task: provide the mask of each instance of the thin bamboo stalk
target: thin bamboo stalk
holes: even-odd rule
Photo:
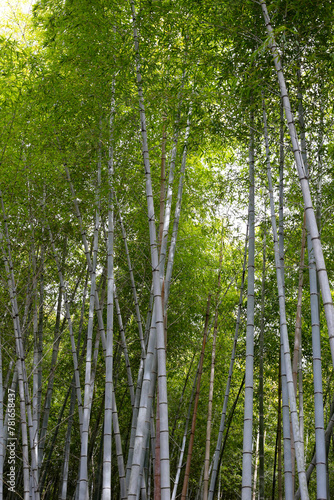
[[[161,288],[159,272],[159,262],[156,233],[152,184],[151,178],[149,152],[146,127],[146,119],[139,58],[139,48],[135,8],[133,0],[130,0],[133,24],[133,36],[135,51],[137,83],[138,91],[140,114],[142,141],[142,150],[144,162],[146,183],[146,194],[148,210],[149,231],[150,237],[151,259],[156,315],[157,345],[158,367],[159,403],[160,422],[161,464],[161,496],[162,500],[169,500],[170,496],[170,470],[169,447],[168,403],[167,396],[166,355],[166,350],[164,334],[163,306],[161,298]]]
[[[189,439],[187,459],[185,472],[183,485],[181,497],[182,500],[185,500],[187,494],[191,463],[194,440],[196,423],[197,415],[197,411],[199,399],[201,378],[203,369],[204,354],[207,340],[209,323],[210,312],[210,308],[211,296],[208,296],[207,304],[205,322],[203,338],[202,347],[199,365],[195,398],[192,421],[190,439]]]
[[[86,347],[85,384],[84,393],[83,419],[82,424],[81,444],[80,463],[79,495],[80,499],[85,500],[88,496],[88,447],[89,427],[91,411],[92,395],[94,384],[94,376],[92,376],[92,350],[93,328],[96,288],[96,275],[98,244],[98,238],[100,226],[100,207],[99,192],[101,181],[101,159],[99,159],[98,164],[97,184],[96,193],[96,207],[93,250],[93,261],[92,266],[89,311],[87,332]],[[99,145],[99,153],[101,156],[101,145]]]
[[[114,295],[114,195],[113,184],[114,164],[113,159],[114,155],[113,136],[113,123],[115,111],[115,81],[113,78],[111,89],[111,105],[109,127],[109,151],[108,172],[109,194],[108,219],[107,258],[107,272],[108,276],[107,293],[107,320],[106,343],[106,368],[105,391],[105,404],[104,425],[103,430],[104,434],[103,443],[103,471],[102,500],[111,500],[112,460],[112,397],[113,375],[113,317]]]
[[[217,478],[219,471],[219,467],[225,424],[225,420],[226,416],[232,378],[234,364],[239,330],[241,315],[242,300],[244,288],[245,273],[246,267],[247,255],[248,233],[248,224],[247,226],[245,240],[244,256],[243,263],[243,268],[240,288],[240,292],[236,325],[233,346],[232,350],[228,377],[225,391],[224,400],[220,424],[216,447],[213,462],[213,467],[211,477],[209,492],[209,500],[213,500],[214,494],[216,488]]]
[[[314,385],[315,428],[316,448],[317,489],[317,499],[322,500],[327,500],[327,482],[326,478],[327,474],[324,422],[323,392],[322,383],[321,353],[320,332],[319,301],[316,266],[312,241],[310,234],[308,234],[307,238],[309,269],[312,334],[313,363]],[[308,161],[305,129],[304,112],[302,98],[300,68],[297,72],[298,85],[299,116],[301,143],[301,152],[306,172],[308,174]],[[303,407],[301,400],[299,413],[301,434],[304,426],[303,411]],[[302,377],[300,377],[300,385],[302,389]],[[300,360],[300,371],[302,364]]]
[[[264,338],[265,314],[266,268],[266,218],[264,221],[263,248],[262,279],[261,294],[261,318],[260,325],[259,348],[259,392],[259,499],[264,500],[264,465],[265,467],[264,458]],[[264,204],[264,212],[266,212],[266,201]],[[253,498],[255,500],[254,496],[255,492],[255,488],[254,487]],[[255,476],[254,478],[254,483],[256,487]]]
[[[223,219],[222,221],[222,228],[219,266],[217,292],[217,298],[215,311],[214,330],[212,344],[211,369],[210,372],[209,393],[208,410],[206,437],[205,457],[203,479],[203,499],[207,500],[208,496],[209,482],[210,450],[212,418],[212,407],[214,383],[215,362],[216,346],[216,342],[218,327],[218,312],[219,298],[221,283],[221,274],[223,257],[224,237],[224,232]]]
[[[174,485],[171,500],[175,500],[176,498],[177,490],[181,472],[182,465],[187,436],[191,412],[191,409],[198,377],[200,364],[200,360],[199,360],[196,372],[194,379],[191,395],[189,400],[188,409],[183,437],[181,445],[179,457]]]
[[[300,436],[295,394],[293,382],[290,353],[289,343],[286,320],[285,305],[285,300],[280,259],[278,241],[274,204],[272,184],[268,135],[267,130],[267,124],[265,108],[263,100],[263,109],[264,131],[266,148],[267,164],[267,172],[270,200],[271,216],[275,253],[275,260],[279,301],[281,335],[281,339],[284,352],[283,357],[289,396],[291,417],[295,444],[297,464],[298,474],[302,492],[302,499],[308,500],[309,496],[307,486],[304,463],[303,448]]]
[[[255,265],[254,261],[255,255],[255,225],[254,202],[254,113],[251,110],[250,119],[249,167],[249,205],[248,212],[249,234],[248,269],[247,315],[246,346],[246,368],[244,418],[243,445],[242,480],[242,500],[251,500],[252,496],[252,438],[253,416],[253,375],[254,353],[254,275]]]
[[[280,58],[280,54],[274,38],[274,32],[270,20],[265,1],[260,0],[266,26],[270,39],[270,48],[273,55],[276,72],[278,77],[281,94],[290,134],[297,171],[299,178],[303,196],[307,222],[311,237],[319,282],[322,294],[327,325],[333,366],[334,366],[334,309],[328,277],[318,230],[309,187],[308,176],[303,161],[299,145],[291,107]]]

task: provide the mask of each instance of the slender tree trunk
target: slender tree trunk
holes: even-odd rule
[[[257,482],[258,463],[259,447],[259,433],[258,431],[256,442],[254,467],[253,487],[253,489],[252,500],[256,500]]]
[[[281,357],[281,348],[279,351],[279,369],[278,392],[278,424],[277,428],[278,448],[278,500],[282,500],[283,496],[282,475],[282,452],[281,448],[282,420],[281,401],[282,403],[282,387],[281,364],[282,364]]]
[[[304,213],[304,219],[302,232],[301,251],[299,270],[298,296],[297,301],[297,307],[296,320],[295,333],[294,348],[292,370],[296,399],[299,393],[299,400],[300,402],[301,393],[297,391],[297,378],[298,366],[301,366],[301,338],[302,330],[301,332],[302,324],[302,301],[303,279],[304,260],[305,252],[306,228],[306,217]],[[295,450],[293,441],[291,441],[292,474],[293,492],[295,488]],[[299,420],[301,417],[301,405],[299,405]],[[303,441],[303,438],[302,428],[300,426],[301,437]],[[291,427],[291,433],[292,431],[292,425]]]
[[[321,290],[326,318],[333,366],[334,366],[334,313],[332,297],[321,244],[309,188],[308,177],[303,161],[299,145],[291,107],[289,99],[282,67],[278,48],[275,41],[273,29],[271,25],[265,1],[260,0],[267,30],[270,37],[270,46],[273,56],[279,83],[292,144],[296,165],[304,200],[304,205],[307,219],[307,223],[310,233],[316,263],[317,273]]]
[[[181,472],[182,465],[187,436],[191,412],[191,408],[195,392],[195,389],[197,385],[198,373],[199,375],[200,360],[199,360],[194,380],[191,395],[189,400],[188,411],[186,419],[185,428],[181,445],[179,457],[174,485],[171,500],[175,500],[176,498],[177,490]]]
[[[124,355],[126,366],[127,375],[131,401],[132,408],[135,403],[135,398],[134,387],[129,357],[126,340],[121,313],[118,299],[116,286],[114,283],[114,297],[116,312],[120,330],[122,347]]]
[[[76,396],[78,404],[79,419],[80,427],[80,435],[82,431],[83,414],[81,393],[79,372],[77,355],[77,351],[74,338],[73,329],[69,306],[65,285],[56,249],[53,237],[50,226],[48,227],[49,231],[50,239],[54,255],[58,270],[58,275],[59,277],[61,290],[64,297],[64,301],[66,317],[67,319],[70,337],[72,354],[74,367],[74,371],[76,390]]]
[[[11,244],[9,236],[7,221],[7,217],[4,206],[2,193],[0,190],[0,196],[4,222],[6,246],[7,251],[3,247],[3,255],[12,311],[17,358],[18,381],[19,385],[22,434],[23,458],[24,488],[24,493],[25,499],[29,494],[30,487],[29,484],[29,467],[28,450],[27,419],[28,421],[28,426],[31,451],[31,479],[33,500],[39,500],[39,487],[37,463],[34,443],[33,424],[31,406],[25,360],[25,356],[19,316],[19,310],[17,302],[16,284],[15,281],[13,264],[11,254]],[[3,246],[3,235],[0,229],[0,245]],[[26,420],[26,412],[28,417]]]
[[[110,132],[109,153],[108,170],[109,192],[108,223],[107,258],[107,320],[106,343],[106,356],[105,401],[103,450],[103,471],[102,500],[111,500],[111,484],[112,478],[111,474],[112,452],[112,397],[113,375],[113,313],[114,291],[114,264],[113,260],[114,246],[114,218],[113,195],[113,121],[115,109],[115,83],[113,80],[112,85],[112,90],[110,120]]]
[[[69,413],[69,417],[65,439],[64,458],[62,473],[61,480],[61,485],[59,497],[59,500],[66,500],[67,496],[68,477],[69,469],[70,446],[71,442],[71,434],[72,428],[76,397],[75,386],[72,387]]]
[[[316,455],[317,483],[317,500],[327,500],[326,459],[325,434],[324,427],[324,415],[323,398],[322,379],[321,356],[320,330],[319,304],[316,265],[311,237],[309,233],[307,238],[309,269],[310,292],[311,304],[312,341],[313,357],[314,391],[315,419]],[[300,70],[297,71],[298,87],[299,111],[299,120],[301,132],[301,152],[306,172],[308,175],[308,162],[305,130],[304,113],[302,99]],[[300,424],[302,433],[303,420],[302,405],[300,408],[300,420],[302,417],[302,421]]]
[[[283,427],[284,470],[285,492],[286,498],[292,500],[293,494],[293,486],[294,464],[295,458],[292,459],[292,454],[294,454],[294,444],[291,439],[292,427],[290,423],[289,406],[289,400],[283,349],[282,334],[282,330],[280,333],[281,338],[280,343],[280,364],[282,405]],[[280,140],[279,163],[279,250],[279,257],[281,272],[283,290],[285,293],[284,260],[284,173],[284,117],[283,102],[281,98],[280,103]],[[282,483],[279,483],[279,490],[282,496]],[[263,95],[263,107],[265,115],[265,104]],[[281,451],[281,441],[279,441],[279,447]],[[283,471],[281,466],[280,471]]]
[[[224,429],[225,427],[225,421],[229,396],[232,377],[235,358],[239,329],[241,315],[242,301],[244,286],[245,273],[247,256],[248,232],[248,225],[247,225],[245,241],[244,258],[239,300],[237,317],[234,340],[233,345],[229,369],[229,372],[226,386],[223,406],[220,425],[214,457],[209,492],[209,500],[213,500],[214,493],[216,488],[217,477],[219,470],[219,466],[222,447]]]
[[[246,351],[246,369],[244,418],[243,447],[242,482],[242,500],[251,500],[252,496],[252,438],[253,416],[253,375],[254,353],[254,267],[255,245],[255,228],[254,205],[254,118],[253,111],[251,111],[250,120],[249,168],[249,209],[248,213],[249,235],[248,270],[247,314]]]
[[[167,393],[166,350],[164,332],[163,307],[161,296],[161,288],[159,272],[159,263],[154,212],[153,196],[147,135],[146,126],[146,119],[139,59],[139,48],[135,8],[133,0],[130,0],[133,23],[133,35],[136,59],[136,67],[138,91],[142,138],[142,149],[145,169],[146,187],[150,240],[151,258],[156,315],[157,343],[158,371],[159,399],[161,458],[161,496],[162,500],[169,500],[170,496],[170,470],[169,447],[168,408]]]
[[[151,327],[144,368],[144,373],[140,397],[140,401],[137,422],[133,453],[131,464],[131,472],[127,483],[128,487],[128,499],[135,500],[137,495],[139,478],[141,465],[144,459],[142,452],[145,440],[147,413],[149,419],[150,413],[149,413],[151,401],[149,397],[149,393],[152,379],[156,353],[155,349],[156,345],[156,325],[155,320],[156,312],[154,306]]]
[[[164,295],[164,305],[165,317],[167,313],[167,311],[171,280],[175,254],[178,231],[181,209],[184,177],[186,165],[187,155],[188,141],[190,129],[190,121],[192,110],[190,106],[187,122],[187,126],[184,141],[180,176],[178,190],[177,198],[174,216],[174,220],[171,241],[169,248],[165,282]]]
[[[87,332],[86,349],[85,387],[84,392],[84,399],[81,443],[80,466],[79,493],[80,500],[86,500],[88,496],[88,438],[92,399],[91,397],[93,388],[92,379],[92,350],[93,330],[94,312],[96,289],[96,275],[98,244],[98,235],[100,227],[100,211],[99,192],[101,180],[101,161],[99,158],[98,165],[98,176],[96,194],[96,209],[94,235],[93,256],[93,263],[91,277],[89,312]]]
[[[223,239],[224,229],[222,219],[222,229],[221,242],[220,255],[218,279],[218,285],[216,307],[215,311],[214,328],[212,347],[211,368],[210,373],[209,394],[208,409],[208,413],[206,435],[205,461],[204,464],[203,489],[203,499],[207,500],[208,496],[209,480],[210,451],[211,434],[212,418],[212,406],[213,396],[214,380],[215,362],[216,346],[216,342],[218,327],[218,315],[219,297],[221,282],[221,275],[223,255],[223,247],[224,243]]]
[[[274,205],[272,185],[269,146],[265,108],[264,106],[263,112],[266,148],[268,182],[270,197],[271,217],[273,233],[275,253],[275,260],[279,300],[280,316],[280,321],[282,344],[284,352],[283,363],[286,372],[286,376],[290,405],[291,417],[295,444],[298,473],[302,492],[302,499],[308,500],[308,494],[304,463],[303,447],[300,436],[295,393],[293,383],[291,363],[289,343],[286,320],[285,307],[285,300],[279,251]]]
[[[210,307],[211,295],[208,296],[207,305],[205,323],[203,339],[202,347],[199,366],[195,398],[192,421],[191,432],[188,447],[188,452],[183,485],[181,497],[181,500],[185,500],[187,493],[190,470],[192,455],[194,440],[195,431],[198,405],[200,389],[201,378],[202,374],[204,357],[204,353],[207,339],[209,322],[210,311]]]
[[[264,220],[263,250],[262,282],[261,299],[261,319],[260,328],[259,349],[260,351],[259,358],[259,499],[264,500],[264,406],[263,402],[264,398],[264,340],[265,310],[265,291],[266,269],[266,220]],[[265,203],[264,209],[266,213],[266,203]],[[256,484],[255,479],[254,480],[254,484]],[[253,493],[253,499],[254,497],[254,491]]]

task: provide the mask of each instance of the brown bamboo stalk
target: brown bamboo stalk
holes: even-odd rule
[[[203,338],[202,348],[201,352],[198,376],[197,383],[194,406],[192,422],[190,438],[188,448],[188,452],[185,473],[182,491],[181,500],[186,500],[190,471],[195,432],[197,413],[199,398],[201,378],[203,369],[204,354],[207,338],[209,322],[210,313],[210,309],[211,295],[208,296],[207,305],[205,323]]]

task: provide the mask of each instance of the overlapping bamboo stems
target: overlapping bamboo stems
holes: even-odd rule
[[[241,280],[239,301],[235,332],[228,376],[225,392],[222,412],[216,447],[213,462],[213,466],[211,476],[209,492],[209,500],[213,500],[214,494],[216,488],[217,476],[219,471],[219,467],[225,423],[226,416],[232,378],[234,364],[240,323],[241,315],[242,300],[243,296],[245,275],[247,255],[248,235],[248,224],[247,226],[245,240],[245,244],[243,266],[242,276]]]
[[[128,385],[130,393],[131,402],[132,408],[135,403],[135,398],[134,387],[129,357],[126,341],[122,318],[117,293],[117,289],[114,283],[114,297],[116,312],[118,320],[121,338],[122,347],[124,355],[126,367],[128,381]]]
[[[330,419],[327,425],[325,433],[326,456],[328,456],[329,449],[330,443],[330,438],[331,438],[334,426],[334,398],[333,398],[331,406],[330,415]],[[306,471],[306,476],[308,484],[309,483],[311,476],[312,473],[316,466],[316,453],[314,453],[313,457]],[[295,494],[294,500],[299,500],[301,496],[300,488],[299,487]]]
[[[73,374],[71,383],[69,387],[65,396],[63,404],[58,416],[57,424],[52,430],[53,434],[47,457],[44,461],[44,471],[41,477],[41,486],[40,490],[42,491],[44,490],[44,486],[48,472],[49,468],[48,469],[54,449],[60,427],[62,423],[63,415],[67,405],[68,398],[74,385],[75,375]]]
[[[264,500],[264,444],[264,337],[265,315],[266,267],[266,236],[267,232],[266,219],[266,202],[264,203],[263,242],[262,276],[261,293],[261,318],[260,323],[259,346],[259,394],[258,398],[259,402],[259,500]],[[255,491],[254,487],[253,496],[254,500]],[[254,483],[256,487],[255,477],[254,479]]]
[[[199,375],[200,360],[199,360],[196,371],[193,383],[191,394],[188,405],[188,411],[186,419],[185,427],[181,445],[180,450],[179,458],[177,466],[176,475],[173,488],[171,500],[175,500],[182,467],[184,452],[185,449],[189,423],[190,419],[192,404],[194,398],[195,390],[197,383],[198,373]]]
[[[96,193],[96,209],[94,235],[93,254],[90,294],[89,311],[87,332],[86,345],[85,385],[84,392],[83,421],[81,439],[80,469],[79,490],[79,498],[85,500],[88,496],[88,445],[89,425],[91,412],[92,394],[92,387],[93,383],[92,376],[92,352],[93,328],[96,290],[96,273],[98,245],[98,237],[100,226],[100,204],[99,193],[101,181],[101,159],[99,159],[98,164],[97,184]]]
[[[124,460],[123,456],[121,439],[119,429],[117,409],[115,399],[113,399],[115,406],[113,406],[113,417],[114,435],[116,446],[116,451],[119,470],[119,476],[122,494],[126,495],[126,490],[123,481]],[[75,211],[79,224],[81,236],[84,247],[84,251],[86,258],[89,273],[91,274],[92,270],[92,263],[86,235],[83,225],[81,214],[73,185],[71,179],[69,171],[67,166],[65,166],[65,171],[70,187],[72,195]],[[99,333],[101,336],[103,351],[105,355],[106,352],[106,339],[102,314],[98,293],[96,289],[95,294],[95,308],[97,313]],[[125,500],[126,496],[123,497]]]
[[[187,495],[188,486],[193,447],[197,415],[197,411],[199,399],[201,378],[203,369],[204,354],[208,335],[209,325],[210,309],[211,295],[208,296],[207,304],[205,322],[202,346],[199,364],[195,397],[191,430],[188,447],[188,451],[185,472],[181,496],[181,500],[185,500]]]
[[[308,228],[310,232],[319,282],[321,290],[327,325],[333,366],[334,366],[334,311],[329,282],[321,244],[311,197],[310,192],[307,172],[304,166],[295,126],[289,98],[282,67],[280,59],[280,53],[275,41],[273,29],[270,20],[265,1],[260,0],[267,30],[270,39],[269,44],[273,57],[282,97],[285,112],[294,154],[297,171],[299,178],[303,196]]]
[[[129,272],[134,303],[135,307],[136,317],[138,327],[139,335],[142,351],[142,356],[144,356],[145,350],[145,345],[143,332],[142,321],[140,312],[138,299],[135,282],[132,264],[128,247],[126,231],[124,225],[121,212],[120,207],[117,201],[116,195],[114,195],[115,201],[117,205],[118,215],[122,234],[122,238],[124,243],[124,247],[128,265]]]
[[[284,353],[281,328],[280,330],[280,354],[279,358],[280,368],[280,381],[279,386],[281,390],[282,404],[283,437],[284,470],[285,492],[286,500],[292,500],[293,496],[293,477],[294,463],[295,457],[292,461],[292,449],[294,449],[293,439],[291,439],[292,428],[290,423],[289,404],[289,400],[285,366],[284,359]],[[284,260],[284,118],[283,103],[280,99],[280,137],[279,160],[279,228],[278,233],[279,257],[283,289],[285,291]],[[281,482],[281,440],[279,440],[278,445],[279,479],[278,483],[279,495],[281,492],[282,485]],[[279,423],[278,429],[281,434],[281,427]],[[264,98],[262,93],[263,105],[264,105]]]
[[[239,389],[228,415],[227,422],[226,430],[220,453],[218,469],[220,469],[221,464],[225,448],[229,435],[231,424],[233,420],[234,411],[235,411],[240,395],[242,392],[245,382],[245,373],[240,384]]]
[[[57,357],[58,357],[59,347],[61,337],[60,333],[60,320],[62,300],[62,291],[59,286],[59,290],[57,303],[56,318],[54,331],[54,335],[53,346],[50,370],[50,375],[48,380],[48,384],[46,394],[43,416],[42,425],[40,434],[39,447],[39,469],[42,464],[47,429],[49,416],[50,413],[54,379]],[[63,321],[63,327],[65,323],[66,317]],[[63,330],[62,326],[61,332]]]
[[[189,134],[190,130],[190,123],[192,111],[192,108],[190,107],[187,120],[187,125],[185,133],[182,157],[180,175],[178,188],[177,199],[175,209],[173,226],[171,240],[168,253],[167,265],[165,281],[164,292],[164,315],[166,316],[167,312],[170,289],[173,267],[175,254],[179,223],[181,211],[183,188],[184,177],[186,165],[188,145]]]
[[[274,466],[272,486],[272,500],[275,500],[276,472],[276,460],[277,462],[277,469],[278,481],[277,479],[278,487],[278,500],[282,500],[282,464],[281,441],[281,414],[282,416],[281,407],[282,399],[281,397],[282,393],[281,384],[282,386],[281,367],[281,350],[279,350],[279,359],[278,382],[278,397],[277,420],[276,442],[275,449],[275,453]]]
[[[298,396],[299,400],[299,425],[301,438],[303,442],[303,410],[302,397],[303,399],[302,390],[302,344],[302,301],[303,279],[306,233],[306,218],[304,212],[304,217],[302,233],[301,248],[301,254],[299,268],[298,293],[297,302],[296,322],[295,331],[294,347],[292,367],[292,372],[296,397]],[[293,441],[291,441],[292,472],[293,492],[295,489],[295,469],[294,465],[295,459],[295,450]],[[297,386],[298,372],[299,374],[298,393],[297,390]]]
[[[106,343],[106,355],[105,359],[106,367],[105,390],[105,407],[103,433],[104,433],[103,442],[103,472],[102,495],[102,500],[111,500],[111,481],[112,449],[112,405],[113,383],[113,317],[114,295],[114,227],[113,175],[114,173],[113,156],[114,151],[113,144],[113,124],[115,109],[115,80],[113,80],[111,90],[111,103],[109,129],[109,141],[108,178],[109,189],[108,218],[107,258],[107,320]]]
[[[34,448],[34,440],[32,414],[25,360],[25,356],[20,323],[13,264],[11,254],[11,244],[8,230],[7,217],[4,206],[2,193],[0,190],[1,205],[5,232],[6,250],[3,245],[3,234],[0,228],[0,243],[3,248],[3,256],[5,267],[12,310],[17,358],[17,365],[20,401],[21,422],[22,436],[23,460],[24,490],[24,499],[28,498],[28,495],[32,494],[32,500],[39,500],[39,489],[38,472],[36,456]],[[31,452],[31,482],[30,484],[28,442],[28,438],[27,425],[29,432],[29,437]]]
[[[317,499],[322,500],[327,500],[327,482],[326,477],[327,473],[324,422],[323,392],[322,383],[321,352],[319,307],[317,277],[316,266],[311,236],[308,233],[307,238],[309,269],[310,292],[311,310],[312,338],[313,362],[314,386],[315,429],[316,451],[317,487]],[[298,81],[299,116],[301,143],[301,151],[306,173],[308,176],[308,163],[305,130],[304,114],[301,89],[301,81],[300,69],[297,73]],[[302,407],[300,404],[300,418],[303,417]]]
[[[112,408],[113,426],[113,430],[115,442],[115,448],[118,467],[118,471],[120,486],[120,500],[126,500],[127,498],[126,478],[125,471],[124,460],[122,448],[122,444],[118,416],[117,407],[114,390],[113,388],[112,393]]]
[[[128,249],[126,231],[124,225],[120,208],[115,194],[115,199],[117,206],[122,235],[128,266],[130,277],[137,322],[142,352],[138,373],[135,396],[132,411],[131,432],[126,471],[127,483],[128,484],[131,472],[131,468],[133,453],[134,442],[136,433],[136,429],[138,413],[138,408],[140,400],[140,394],[144,370],[144,363],[146,355],[146,350],[144,337],[143,333],[142,322],[140,311],[133,270],[129,251]],[[148,329],[151,318],[148,313]]]
[[[75,344],[73,329],[66,289],[60,264],[52,232],[49,225],[48,229],[55,260],[57,266],[60,285],[61,290],[64,297],[65,314],[67,319],[70,338],[74,369],[75,386],[76,390],[76,396],[78,404],[78,408],[80,431],[80,435],[82,435],[83,412],[80,379],[78,364],[77,350]]]
[[[146,119],[140,69],[139,50],[135,8],[133,0],[130,0],[133,23],[133,35],[135,51],[137,82],[139,102],[142,139],[142,148],[145,170],[149,228],[150,237],[151,259],[156,316],[157,344],[158,370],[159,402],[160,425],[161,479],[161,499],[166,500],[170,498],[170,471],[169,448],[168,412],[167,389],[166,364],[166,354],[164,334],[163,307],[161,296],[161,289],[159,271],[159,263],[155,223],[153,197],[148,146],[146,127]]]
[[[269,143],[267,129],[267,124],[265,106],[263,100],[263,112],[264,130],[266,150],[267,168],[268,185],[270,200],[271,220],[273,233],[277,281],[279,301],[281,336],[281,341],[283,345],[284,352],[283,365],[285,367],[292,425],[295,445],[298,475],[302,493],[302,500],[309,500],[304,463],[303,448],[302,443],[300,438],[299,425],[294,387],[292,373],[288,334],[286,321],[285,304],[285,298],[283,284],[277,232],[273,193],[270,160]]]
[[[250,118],[249,166],[249,199],[248,218],[249,230],[248,271],[247,312],[246,345],[245,393],[244,414],[243,449],[242,474],[242,500],[252,500],[252,438],[253,416],[253,376],[254,354],[254,290],[255,228],[254,199],[254,113],[251,109]]]
[[[215,310],[214,327],[212,346],[211,366],[210,373],[209,390],[208,411],[206,435],[205,460],[204,462],[203,485],[203,499],[207,500],[208,496],[209,482],[210,451],[212,416],[212,407],[214,383],[215,360],[216,348],[216,342],[218,327],[218,314],[219,298],[221,282],[221,276],[223,256],[224,239],[224,232],[223,219],[222,222],[222,228],[220,252],[218,277],[217,292],[216,306]]]
[[[174,440],[174,436],[177,424],[180,425],[180,414],[182,407],[184,396],[188,382],[190,376],[193,363],[194,360],[196,355],[195,351],[191,360],[185,380],[181,394],[180,398],[175,414],[173,427],[171,433],[171,439],[174,443],[172,450],[171,457],[175,456],[174,455],[175,448],[179,448],[178,443]],[[198,367],[197,368],[195,377],[197,380],[197,375]]]
[[[294,348],[292,369],[295,391],[297,396],[297,378],[298,366],[301,338],[301,329],[302,307],[303,274],[305,254],[306,232],[306,225],[305,213],[304,215],[304,221],[302,230],[301,247],[301,252],[299,268],[298,292],[297,301],[296,324],[295,331]]]
[[[69,417],[66,434],[65,442],[64,455],[64,459],[61,478],[61,484],[60,488],[59,495],[60,500],[66,500],[67,496],[68,477],[69,469],[70,448],[71,440],[71,436],[73,421],[73,416],[75,407],[76,399],[76,392],[74,384],[71,391],[70,407],[69,412]],[[83,294],[81,311],[78,334],[77,345],[77,358],[79,355],[79,351],[83,326],[83,322],[87,295],[88,281],[88,274],[87,272],[84,288]]]
[[[154,376],[155,350],[156,348],[156,327],[155,316],[156,312],[154,307],[148,345],[147,348],[143,379],[141,391],[136,430],[135,440],[133,453],[131,471],[128,486],[128,498],[134,500],[136,497],[138,489],[140,486],[139,480],[141,467],[143,463],[143,448],[146,444],[147,432],[147,415],[150,416],[150,406],[153,400],[149,397],[150,391],[150,387],[155,383]]]
[[[41,389],[39,385],[39,369],[41,366],[41,354],[39,351],[39,323],[40,319],[39,310],[41,307],[43,312],[43,269],[41,272],[41,281],[40,300],[38,300],[37,279],[37,267],[35,246],[33,240],[31,252],[32,253],[31,258],[34,273],[33,282],[34,309],[33,318],[33,336],[34,342],[33,365],[33,384],[32,407],[33,435],[36,458],[38,464],[39,452],[39,445],[38,441],[39,429],[40,403],[40,391]],[[41,266],[44,266],[43,259],[43,252],[41,256]]]
[[[159,257],[159,267],[161,286],[161,293],[163,312],[165,344],[167,339],[167,312],[164,307],[164,286],[165,264],[167,251],[168,233],[170,224],[173,188],[175,165],[180,129],[179,125],[180,117],[180,111],[182,103],[182,93],[185,77],[185,71],[183,71],[181,89],[178,98],[178,109],[175,121],[174,128],[173,145],[171,153],[169,172],[169,176],[167,185],[165,206],[163,208],[162,196],[162,192],[164,188],[164,181],[161,185],[160,206],[160,221],[163,220],[162,233],[159,225],[159,246],[160,250]],[[159,390],[158,385],[156,400],[156,428],[155,461],[154,486],[154,500],[160,500],[161,482],[160,478],[161,474],[160,457],[160,431]],[[163,179],[164,172],[162,170],[161,177]],[[161,165],[164,170],[164,164],[163,160]],[[163,148],[165,147],[163,142]]]
[[[148,452],[149,450],[149,443],[150,437],[149,433],[151,428],[151,424],[153,419],[153,406],[154,398],[156,391],[157,364],[157,355],[155,354],[153,361],[152,373],[148,396],[148,401],[146,414],[145,427],[145,432],[142,447],[142,455],[143,459],[141,461],[139,471],[139,475],[137,495],[137,500],[139,499],[139,495],[141,494],[143,498],[146,498],[146,479],[144,475],[144,467],[147,462],[149,458]],[[154,445],[154,441],[151,443]]]

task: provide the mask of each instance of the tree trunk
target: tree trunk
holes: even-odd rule
[[[284,76],[281,64],[279,51],[275,41],[273,29],[271,25],[265,1],[260,0],[267,30],[270,37],[270,46],[273,56],[280,87],[282,98],[288,125],[298,174],[303,195],[305,212],[306,212],[307,222],[312,242],[318,277],[322,294],[323,301],[327,324],[333,367],[334,365],[334,312],[333,305],[328,277],[314,211],[311,198],[308,180],[308,175],[305,169],[299,145],[291,107]]]
[[[255,237],[254,195],[254,114],[251,110],[250,119],[249,167],[249,206],[248,213],[249,235],[248,270],[247,314],[246,349],[246,367],[244,415],[243,450],[242,481],[242,500],[252,500],[252,439],[253,417],[253,375],[254,353],[254,279]]]
[[[317,500],[327,500],[327,484],[325,435],[324,426],[324,413],[322,379],[321,356],[319,304],[316,266],[311,236],[308,234],[307,238],[309,269],[310,292],[311,306],[312,340],[313,358],[314,390],[315,422],[316,456],[317,482]],[[305,130],[304,114],[301,89],[301,80],[300,69],[297,73],[298,82],[299,118],[301,133],[301,152],[306,172],[308,175],[308,163]],[[300,404],[300,420],[303,416],[302,406]],[[300,423],[301,431],[302,433],[302,427]]]
[[[302,492],[302,499],[308,500],[308,494],[304,463],[303,448],[300,436],[295,393],[293,383],[291,363],[289,343],[286,320],[285,307],[285,300],[279,251],[275,214],[271,175],[270,157],[265,108],[264,106],[263,113],[266,148],[268,182],[270,197],[271,216],[275,253],[275,260],[279,300],[280,316],[280,321],[282,344],[284,352],[283,363],[286,373],[287,382],[292,424],[295,444],[298,473]]]
[[[205,459],[204,466],[203,489],[203,499],[207,500],[208,496],[209,478],[210,452],[211,433],[212,419],[212,404],[213,398],[214,378],[215,364],[216,342],[218,326],[218,316],[219,298],[221,282],[221,275],[223,255],[223,249],[224,243],[223,239],[224,229],[222,219],[222,229],[221,242],[220,255],[218,279],[218,284],[215,314],[214,325],[214,329],[212,345],[212,351],[211,364],[210,377],[209,392],[208,411],[206,437]]]
[[[210,311],[210,307],[211,295],[208,296],[207,305],[205,323],[204,331],[201,354],[200,358],[196,389],[191,431],[188,447],[187,461],[186,464],[185,473],[182,491],[181,500],[186,500],[190,470],[192,455],[194,440],[195,431],[196,425],[197,411],[199,398],[200,388],[201,379],[203,367],[204,355],[206,344],[207,339],[209,322]]]
[[[234,340],[233,345],[229,369],[229,372],[226,386],[223,406],[219,430],[215,452],[213,460],[213,464],[209,492],[209,500],[213,500],[219,469],[220,458],[222,449],[223,436],[225,425],[225,421],[229,396],[232,377],[235,358],[239,329],[241,314],[242,302],[244,287],[245,272],[247,255],[248,233],[248,224],[247,226],[245,240],[244,258],[239,300],[237,317]]]
[[[135,6],[133,0],[130,0],[133,23],[133,35],[135,50],[137,79],[142,139],[142,149],[145,169],[146,187],[150,241],[153,281],[156,315],[157,343],[158,371],[159,399],[161,458],[161,496],[162,500],[169,500],[170,496],[170,471],[169,448],[168,409],[167,392],[166,351],[164,332],[163,307],[161,297],[161,288],[159,272],[159,263],[154,212],[153,195],[150,166],[149,152],[146,128],[146,119],[139,59],[139,47],[137,30]]]

